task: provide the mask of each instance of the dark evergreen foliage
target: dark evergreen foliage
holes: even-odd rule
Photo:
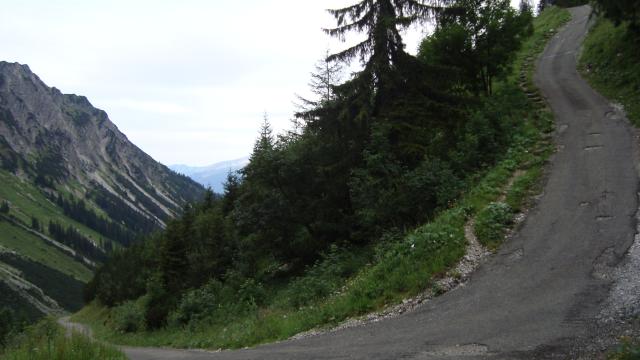
[[[110,219],[121,224],[131,231],[138,234],[147,234],[160,229],[160,225],[154,220],[140,213],[128,206],[125,202],[102,187],[98,183],[93,183],[93,190],[88,194],[100,208],[107,213]]]
[[[629,23],[629,27],[636,37],[640,36],[640,2],[636,0],[595,0],[596,9],[604,14],[604,16],[610,19],[617,25],[623,22]]]
[[[11,336],[16,335],[22,331],[27,325],[31,319],[30,317],[23,312],[16,312],[13,307],[3,306],[0,309],[0,351],[6,346],[7,346]],[[4,291],[2,295],[5,295]]]
[[[8,202],[4,200],[0,203],[0,213],[7,214],[10,212],[10,207]]]
[[[128,246],[137,238],[137,234],[120,225],[113,222],[99,215],[86,205],[85,200],[67,199],[60,195],[56,196],[50,196],[52,200],[62,209],[65,215],[83,224],[110,239],[116,241],[124,246]]]
[[[40,222],[37,218],[32,216],[31,221],[31,228],[37,231],[42,231],[42,228]]]
[[[147,271],[158,266],[158,262],[155,256],[151,256],[151,252],[157,253],[157,248],[152,246],[154,241],[159,240],[151,236],[146,243],[136,243],[129,247],[126,251],[120,250],[114,251],[110,256],[108,261],[96,271],[94,278],[88,283],[84,290],[84,300],[87,302],[97,297],[104,304],[108,306],[113,306],[127,299],[134,299],[144,294],[146,290],[146,281],[152,277]],[[145,251],[150,253],[145,257]]]
[[[339,62],[328,60],[329,54],[327,51],[326,57],[316,63],[314,72],[311,73],[311,80],[309,84],[309,87],[316,99],[309,99],[298,96],[298,98],[301,102],[299,106],[301,110],[300,113],[308,112],[316,108],[322,104],[325,104],[335,99],[335,87],[339,85],[343,75],[343,65]]]
[[[20,271],[22,277],[37,286],[64,308],[69,311],[78,311],[82,306],[82,292],[84,284],[80,281],[57,270],[44,265],[10,253],[2,253],[0,256],[0,261],[7,264]]]
[[[95,261],[104,262],[106,259],[106,255],[104,251],[90,240],[80,233],[74,228],[70,226],[65,227],[57,222],[51,221],[48,226],[48,232],[54,239],[68,246]]]
[[[457,0],[455,4],[458,11],[442,15],[434,35],[427,39],[421,44],[420,57],[428,64],[450,68],[456,73],[459,86],[476,94],[492,95],[493,89],[492,85],[495,78],[506,74],[515,53],[519,48],[522,38],[530,35],[533,30],[531,26],[533,17],[532,10],[528,3],[523,2],[519,13],[512,8],[509,0]]]
[[[65,162],[61,153],[55,149],[49,149],[42,154],[36,161],[35,168],[37,176],[34,182],[38,185],[49,188],[53,188],[53,184],[58,181],[63,180],[68,174],[67,170],[64,166]]]

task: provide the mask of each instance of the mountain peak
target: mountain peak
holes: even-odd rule
[[[27,64],[21,64],[17,62],[12,62],[14,63],[4,61],[0,61],[0,71],[5,71],[9,70],[18,71],[22,71],[31,74],[33,74],[31,70]]]
[[[194,182],[180,177],[153,159],[129,141],[110,120],[106,112],[93,107],[87,97],[73,94],[63,94],[57,89],[48,87],[28,66],[17,63],[0,62],[0,160],[3,168],[15,171],[19,168],[34,178],[43,176],[51,186],[73,183],[81,185],[78,192],[87,195],[92,191],[102,191],[133,210],[160,224],[179,213],[183,203],[196,199],[204,189]]]

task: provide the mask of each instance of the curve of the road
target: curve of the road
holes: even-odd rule
[[[207,352],[146,348],[122,348],[134,360],[166,359],[262,359],[267,360],[306,359],[481,359],[546,358],[564,350],[576,337],[585,336],[609,294],[613,280],[606,276],[606,270],[620,262],[634,239],[638,184],[636,144],[633,131],[624,117],[582,79],[576,71],[577,54],[588,27],[589,7],[571,8],[572,21],[551,40],[538,62],[536,82],[551,106],[556,119],[558,152],[553,157],[543,195],[517,234],[475,273],[467,284],[429,302],[409,313],[379,322],[316,336],[236,351]]]

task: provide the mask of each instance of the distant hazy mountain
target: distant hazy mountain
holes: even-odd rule
[[[205,188],[187,177],[178,174],[156,161],[128,140],[110,120],[104,111],[94,108],[86,97],[61,93],[58,89],[49,87],[24,64],[0,62],[0,307],[7,306],[32,315],[78,309],[82,305],[81,288],[91,277],[92,272],[111,250],[128,245],[138,236],[162,228],[168,220],[179,215],[184,204],[199,199]]]
[[[225,161],[206,166],[198,167],[194,167],[186,165],[170,165],[169,167],[176,172],[187,176],[206,187],[211,187],[214,192],[221,193],[223,192],[223,184],[226,179],[229,172],[236,171],[241,169],[249,163],[249,157],[244,157],[239,159]]]

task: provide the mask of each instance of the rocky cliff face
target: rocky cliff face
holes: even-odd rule
[[[42,187],[60,191],[69,191],[75,197],[91,201],[108,214],[128,208],[148,220],[147,228],[153,223],[161,226],[170,218],[175,216],[186,202],[195,200],[203,193],[203,187],[188,178],[177,174],[153,159],[129,141],[109,119],[104,111],[94,108],[84,96],[62,94],[58,89],[48,87],[27,66],[14,63],[0,62],[0,159],[3,168],[26,178],[30,178]],[[120,223],[124,219],[114,219]]]
[[[44,84],[26,65],[0,62],[0,309],[7,307],[35,319],[45,313],[57,313],[77,310],[82,304],[82,288],[98,265],[116,248],[129,245],[141,235],[160,229],[170,219],[178,215],[185,204],[203,196],[204,188],[187,177],[176,173],[154,160],[129,141],[109,119],[104,111],[94,108],[85,97],[65,94]]]

